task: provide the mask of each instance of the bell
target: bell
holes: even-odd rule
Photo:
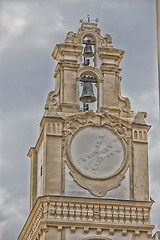
[[[91,103],[96,101],[96,98],[93,91],[93,87],[91,82],[86,82],[88,81],[84,82],[84,84],[82,94],[80,98],[79,98],[81,102],[86,103]]]
[[[87,58],[90,58],[94,56],[94,53],[92,51],[92,47],[90,43],[90,40],[88,40],[86,46],[85,45],[83,56]]]

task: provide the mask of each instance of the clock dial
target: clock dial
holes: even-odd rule
[[[73,139],[71,143],[71,147],[70,151],[72,161],[76,168],[80,170],[82,173],[91,177],[100,178],[104,178],[110,176],[118,170],[122,164],[124,157],[124,151],[123,146],[119,138],[114,134],[110,131],[105,128],[99,127],[87,127],[76,134]]]

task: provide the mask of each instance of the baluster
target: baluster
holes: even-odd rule
[[[106,212],[105,211],[105,207],[106,206],[102,205],[100,207],[100,220],[101,222],[105,222]]]
[[[86,204],[82,204],[82,221],[86,221],[87,219],[87,205]]]
[[[64,220],[68,220],[68,203],[63,203],[63,211],[62,215]]]
[[[106,207],[107,211],[107,223],[111,223],[112,221],[112,206],[108,206]]]
[[[143,224],[143,217],[142,208],[137,208],[137,214],[138,224]]]
[[[75,210],[76,220],[81,220],[80,215],[81,217],[81,207],[80,209],[81,205],[79,204],[75,204]]]
[[[55,211],[56,213],[55,208],[55,203],[50,203],[49,208],[49,212],[50,216],[55,216]]]
[[[118,206],[113,206],[113,221],[114,223],[118,223],[118,214],[119,216],[118,211]]]
[[[48,218],[48,203],[44,203],[43,206],[43,210],[44,218]]]
[[[56,214],[56,219],[61,219],[61,210],[62,212],[61,207],[62,204],[57,202],[56,207],[57,205]]]
[[[131,221],[133,224],[137,223],[136,220],[136,216],[137,218],[136,213],[136,208],[135,207],[131,207]]]
[[[98,207],[98,205],[94,205],[94,219],[95,221],[99,221],[100,217],[99,205]]]
[[[131,218],[130,213],[130,207],[125,207],[125,221],[126,223],[130,223],[130,216]]]
[[[147,208],[143,208],[144,214],[144,224],[149,224],[149,209]]]
[[[124,223],[124,215],[125,215],[124,211],[124,207],[120,206],[119,209],[119,221],[120,223]]]
[[[69,218],[70,220],[74,220],[74,204],[73,203],[69,203]]]
[[[88,208],[88,221],[93,221],[93,205],[90,205],[89,203]]]

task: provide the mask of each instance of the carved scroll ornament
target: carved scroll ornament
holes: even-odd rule
[[[58,80],[56,80],[56,84],[55,91],[50,91],[47,97],[46,103],[45,106],[45,110],[49,110],[51,108],[55,108],[57,104],[57,100],[60,89],[60,81]]]
[[[134,120],[135,123],[143,124],[147,124],[146,123],[144,119],[147,117],[147,113],[145,112],[141,112],[139,111],[135,117]]]
[[[131,136],[131,132],[127,125],[123,122],[114,116],[108,114],[86,113],[82,113],[66,118],[64,126],[64,137],[63,154],[64,160],[67,164],[70,170],[70,173],[74,179],[79,185],[88,190],[93,194],[100,197],[104,196],[108,191],[117,187],[121,184],[122,179],[125,177],[125,173],[128,168],[128,159],[127,161],[128,148],[127,146],[130,142]],[[98,178],[88,176],[77,170],[71,158],[70,151],[71,147],[71,143],[74,135],[81,131],[83,129],[88,127],[103,127],[114,133],[123,143],[123,147],[125,155],[123,162],[119,169],[114,173],[106,177]]]

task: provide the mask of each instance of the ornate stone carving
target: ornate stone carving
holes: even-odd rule
[[[60,87],[60,81],[56,80],[56,84],[55,91],[50,91],[47,97],[45,108],[45,110],[50,110],[52,107],[52,109],[56,107],[57,103],[57,98],[59,93]]]
[[[89,112],[87,113],[82,113],[69,117],[65,120],[64,135],[66,137],[73,134],[74,132],[80,128],[85,125],[96,126],[106,126],[111,127],[113,132],[119,134],[124,140],[128,145],[131,138],[131,135],[128,134],[128,127],[127,129],[128,124],[123,121],[119,120],[117,117],[106,113],[102,114],[98,114],[93,112]]]
[[[38,210],[34,217],[34,219],[32,221],[32,225],[30,225],[30,227],[27,232],[26,237],[25,239],[28,240],[32,239],[34,233],[36,229],[37,229],[40,222],[44,217],[43,214],[43,206],[40,206]]]
[[[121,96],[121,94],[119,94],[119,98],[121,102],[122,101],[124,104],[124,106],[122,106],[122,111],[127,113],[131,113],[131,104],[129,98]]]
[[[103,114],[93,113],[87,112],[89,113],[80,113],[76,115],[72,116],[66,118],[64,125],[64,130],[63,134],[64,138],[64,151],[63,155],[64,157],[64,161],[66,161],[68,166],[70,170],[70,173],[76,182],[81,186],[89,190],[93,194],[97,196],[104,196],[107,191],[119,186],[128,168],[127,153],[127,146],[130,142],[131,136],[131,131],[129,126],[126,122],[121,120],[114,116],[109,114]],[[75,133],[88,126],[99,127],[105,127],[117,135],[123,142],[125,157],[121,166],[116,172],[112,174],[108,177],[104,177],[103,179],[97,179],[84,175],[76,169],[74,165],[71,160],[70,151],[70,146],[72,137]]]
[[[82,27],[78,29],[78,34],[71,31],[72,32],[68,32],[64,43],[81,44],[82,40],[82,38],[85,38],[87,31],[87,37],[93,41],[95,37],[92,36],[96,36],[99,41],[99,47],[112,47],[113,49],[112,41],[112,37],[108,34],[107,34],[104,36],[102,36],[99,29],[98,28],[90,29],[88,29],[88,27],[86,32],[86,27]]]
[[[76,43],[77,45],[78,41],[78,37],[76,33],[74,33],[71,31],[72,32],[68,32],[65,40],[65,43]]]
[[[141,112],[139,111],[135,117],[134,119],[134,123],[145,124],[146,124],[145,120],[143,120],[147,117],[147,113],[145,112]]]
[[[124,112],[128,112],[128,114],[131,110],[131,106],[129,98],[125,97],[125,106],[123,107],[122,108]]]
[[[99,34],[99,35],[101,42],[101,47],[113,47],[112,42],[112,37],[108,34],[107,34],[104,36],[103,36]]]
[[[87,202],[87,204],[84,204],[84,199],[74,199],[74,203],[70,203],[69,199],[65,198],[66,199],[60,198],[62,199],[55,198],[53,196],[53,200],[49,203],[48,209],[50,209],[50,210],[46,216],[50,219],[57,219],[57,218],[63,221],[64,220],[69,222],[74,220],[75,222],[77,221],[81,221],[85,223],[92,221],[93,222],[99,224],[107,224],[112,223],[116,224],[118,223],[117,219],[121,219],[121,224],[124,224],[127,218],[129,224],[132,223],[136,225],[136,226],[140,224],[143,225],[148,223],[149,219],[149,207],[144,207],[141,203],[137,202],[136,203],[136,208],[131,201],[128,205],[126,202],[121,202],[115,201],[113,206],[110,201],[110,200],[100,203],[96,201],[98,200],[92,200],[91,204]],[[140,209],[139,214],[135,214],[136,209]],[[96,237],[92,239],[99,239],[99,236]],[[102,212],[104,214],[104,216],[102,216]],[[84,238],[87,239],[91,239],[89,238]],[[148,204],[149,206],[149,203],[145,203]],[[102,210],[103,209],[104,213]],[[111,220],[110,218],[111,215]]]
[[[107,43],[112,44],[112,37],[108,34],[107,34],[103,37],[105,38]]]
[[[141,232],[147,231],[149,236],[154,225],[148,225],[150,220],[150,216],[151,202],[130,201],[103,199],[95,199],[77,198],[57,196],[42,196],[39,200],[35,205],[38,213],[32,212],[29,217],[18,239],[20,240],[24,239],[28,240],[35,239],[39,239],[42,237],[43,233],[48,231],[50,227],[56,226],[60,232],[64,228],[70,228],[74,233],[75,224],[76,222],[76,228],[82,229],[82,226],[84,226],[84,232],[87,233],[94,228],[100,230],[99,229],[112,231],[114,226],[114,231],[121,231],[123,236],[127,235],[125,229],[129,229],[128,231],[136,232],[137,230]],[[104,235],[98,236],[91,236],[82,239],[84,240],[108,240],[110,239],[103,236]]]

